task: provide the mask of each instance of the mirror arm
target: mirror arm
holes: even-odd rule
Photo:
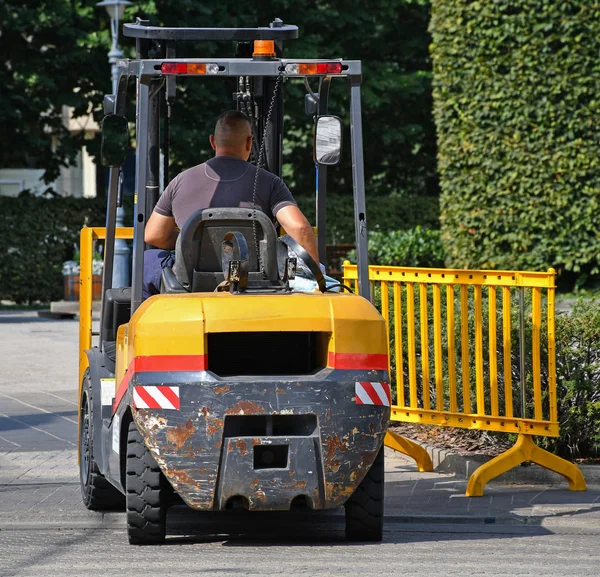
[[[304,76],[304,85],[306,89],[314,100],[315,100],[315,102],[319,103],[319,95],[314,93],[311,87],[309,82],[308,77]]]

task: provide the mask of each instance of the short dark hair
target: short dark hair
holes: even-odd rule
[[[224,146],[226,147],[242,145],[252,133],[252,125],[248,116],[241,112],[236,110],[230,110],[221,114],[218,118],[216,122],[214,134],[215,143],[219,146]]]

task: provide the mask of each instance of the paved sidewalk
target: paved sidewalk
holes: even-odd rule
[[[573,530],[600,533],[600,487],[593,487],[585,492],[570,492],[565,485],[511,485],[489,484],[483,497],[473,498],[465,497],[466,479],[452,474],[432,473],[419,473],[413,463],[402,455],[386,449],[386,519],[388,523],[415,523],[524,524],[559,530]],[[59,451],[37,452],[0,452],[0,530],[41,526],[67,528],[96,528],[125,527],[125,515],[118,512],[102,514],[86,511],[81,502],[76,453],[72,448]],[[185,522],[191,512],[180,509],[175,512],[173,521]]]
[[[123,513],[99,514],[87,511],[81,503],[76,455],[77,431],[77,323],[70,321],[54,322],[41,319],[33,312],[0,314],[1,338],[5,361],[0,377],[0,529],[18,524],[96,527],[124,526],[125,521]],[[418,473],[411,459],[388,449],[386,465],[386,517],[390,523],[436,523],[449,522],[491,524],[524,524],[548,527],[576,527],[591,531],[600,531],[600,488],[588,478],[589,490],[581,493],[569,492],[566,482],[529,485],[489,484],[483,498],[465,498],[466,479],[455,471],[443,473]]]
[[[567,481],[560,484],[509,484],[491,483],[486,485],[484,497],[465,497],[467,478],[451,473],[419,473],[411,459],[388,449],[386,455],[386,517],[399,522],[442,522],[524,524],[553,528],[573,528],[600,533],[600,485],[591,485],[586,492],[569,492]]]

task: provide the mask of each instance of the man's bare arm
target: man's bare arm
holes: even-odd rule
[[[282,207],[275,215],[277,219],[286,232],[306,250],[316,263],[319,263],[317,242],[312,228],[309,222],[297,206],[293,205]]]
[[[175,219],[172,217],[165,216],[153,211],[146,225],[144,238],[145,242],[159,248],[170,250],[174,248],[179,233],[176,229]]]

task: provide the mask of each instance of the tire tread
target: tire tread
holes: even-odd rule
[[[89,474],[85,482],[82,480],[82,472],[80,472],[80,478],[82,497],[83,502],[87,509],[98,511],[117,510],[123,510],[125,505],[125,499],[123,494],[116,488],[101,474],[94,458],[93,435],[93,426],[94,420],[90,374],[89,369],[85,371],[82,387],[82,394],[86,394],[86,401],[89,405],[90,423],[88,428],[90,453]],[[80,468],[82,465],[82,458],[80,454]],[[80,419],[84,416],[80,412]],[[81,404],[83,399],[79,399]]]
[[[166,499],[165,480],[160,468],[145,445],[142,437],[133,421],[129,425],[127,443],[126,487],[127,519],[127,526],[129,542],[136,545],[157,544],[164,544],[166,533]]]
[[[351,541],[363,541],[378,542],[383,539],[384,489],[384,450],[382,446],[377,456],[366,476],[345,504],[346,540]]]

